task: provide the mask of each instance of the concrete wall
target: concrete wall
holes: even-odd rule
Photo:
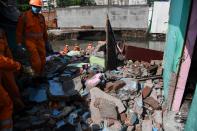
[[[163,2],[156,1],[158,2],[154,2],[153,12],[152,21],[150,33],[162,33],[166,34],[167,32],[168,25],[169,15],[169,11],[170,1],[161,1]]]
[[[103,28],[105,27],[106,19],[106,14],[108,14],[111,22],[112,27],[114,28],[141,29],[147,29],[148,23],[148,6],[146,5],[141,5],[139,6],[109,6],[111,7],[106,6],[86,7],[63,8],[57,8],[57,17],[58,27],[63,28],[67,27],[68,28],[78,28],[83,25],[92,25],[96,28]]]

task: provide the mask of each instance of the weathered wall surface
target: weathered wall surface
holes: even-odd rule
[[[171,76],[172,73],[174,73],[178,74],[178,68],[179,70],[180,63],[184,42],[185,37],[186,33],[186,29],[188,21],[189,13],[190,8],[191,0],[172,0],[170,4],[170,13],[168,28],[168,32],[167,36],[166,41],[164,52],[164,70],[163,74],[164,84],[164,92],[165,98],[168,98],[168,93]]]
[[[156,1],[155,3],[154,1],[153,14],[152,19],[152,23],[150,33],[162,33],[166,34],[167,32],[168,25],[169,15],[169,11],[170,1]]]
[[[148,6],[146,5],[140,5],[138,6],[109,6],[111,7],[106,6],[86,7],[63,8],[59,8],[55,11],[57,11],[57,17],[58,27],[63,28],[78,28],[83,25],[92,25],[96,28],[103,28],[105,27],[106,19],[106,14],[108,14],[113,28],[142,29],[147,29],[148,23]]]

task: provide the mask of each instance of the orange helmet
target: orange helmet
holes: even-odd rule
[[[92,46],[91,42],[90,44],[89,42],[88,46]]]
[[[73,50],[76,51],[80,51],[80,47],[77,45],[75,45]]]
[[[41,7],[42,5],[42,1],[40,0],[30,0],[29,3],[31,5]]]

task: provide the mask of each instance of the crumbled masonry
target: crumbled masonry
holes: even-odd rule
[[[126,60],[123,65],[118,66],[116,70],[109,70],[104,72],[103,67],[98,65],[89,63],[89,57],[78,52],[72,53],[71,51],[70,56],[53,55],[48,57],[45,69],[45,77],[42,77],[37,80],[31,79],[22,93],[28,106],[25,110],[20,113],[14,115],[14,130],[46,130],[87,131],[161,131],[163,127],[163,112],[162,108],[163,104],[163,82],[161,77],[162,73],[162,61],[154,60],[149,63],[145,62]]]

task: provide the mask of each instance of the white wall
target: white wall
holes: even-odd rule
[[[169,13],[170,1],[166,2],[154,2],[153,13],[152,23],[150,33],[162,33],[166,34],[167,33],[168,23],[169,17]]]
[[[92,25],[96,28],[104,28],[105,26],[106,18],[106,14],[108,14],[112,25],[112,27],[117,28],[136,29],[147,29],[148,25],[148,6],[146,5],[141,5],[139,6],[109,6],[111,7],[103,6],[92,7],[66,8],[57,8],[56,13],[57,11],[57,17],[58,27],[63,28],[65,27],[70,28],[78,28],[83,25]]]

